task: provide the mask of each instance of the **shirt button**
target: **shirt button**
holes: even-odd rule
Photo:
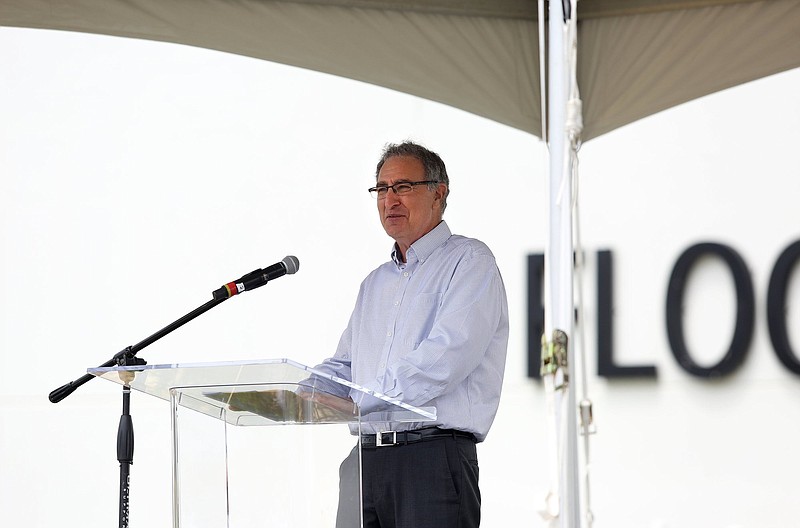
[[[387,337],[391,337],[392,336],[392,332],[387,332]]]
[[[394,304],[394,306],[398,306],[400,304],[399,301],[395,301]]]
[[[404,277],[408,277],[409,275],[409,273],[408,272],[404,272],[403,275]]]

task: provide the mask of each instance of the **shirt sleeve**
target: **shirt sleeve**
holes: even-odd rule
[[[341,337],[334,356],[325,360],[313,368],[329,375],[352,382],[352,367],[351,356],[353,329],[355,323],[359,316],[359,307],[361,303],[357,302],[356,307],[350,317],[348,324]],[[317,384],[329,393],[344,397],[350,397],[350,389],[340,384],[335,383],[329,380],[323,380],[317,377]],[[360,301],[363,291],[363,284],[359,294]]]

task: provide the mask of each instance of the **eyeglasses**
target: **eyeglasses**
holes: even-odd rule
[[[414,186],[434,183],[438,182],[431,180],[424,180],[426,181],[410,182],[400,182],[393,185],[381,185],[374,187],[368,189],[373,198],[385,198],[390,188],[396,195],[401,195],[409,193],[414,189]]]

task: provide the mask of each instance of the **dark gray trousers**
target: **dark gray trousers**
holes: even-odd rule
[[[480,523],[480,509],[481,499],[478,483],[479,472],[475,443],[472,439],[445,437],[412,444],[362,449],[363,511],[363,528],[478,528]],[[345,476],[357,475],[358,451],[357,446],[343,462],[340,471],[340,497],[337,528],[358,528],[357,504],[345,498],[358,498],[358,482]]]

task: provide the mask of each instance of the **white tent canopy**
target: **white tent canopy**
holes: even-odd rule
[[[447,104],[540,136],[541,123],[536,0],[283,0],[204,0],[1,0],[0,25],[78,31],[186,44],[259,58],[368,82]],[[584,141],[648,115],[704,95],[768,75],[800,66],[800,3],[796,0],[582,0],[579,4],[579,34],[578,79],[584,105]]]

